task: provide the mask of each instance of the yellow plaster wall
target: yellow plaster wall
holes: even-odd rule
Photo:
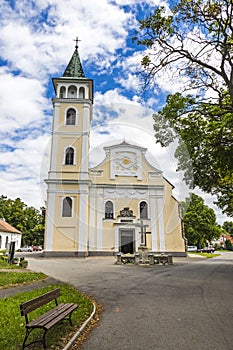
[[[83,128],[83,108],[82,104],[73,102],[74,103],[61,103],[60,105],[59,122],[58,131],[61,131],[66,132],[69,130],[81,131]],[[74,125],[70,126],[65,125],[65,113],[68,108],[73,108],[71,107],[75,107],[78,113],[77,114],[77,125],[73,126]]]
[[[55,219],[53,232],[53,251],[61,251],[78,250],[78,226],[79,204],[79,196],[71,193],[67,193],[65,194],[57,194],[55,202],[56,204],[54,211],[54,215]],[[73,216],[65,218],[61,216],[62,214],[62,200],[65,196],[72,197],[73,201]]]
[[[147,234],[146,237],[146,242],[147,246],[149,249],[150,251],[152,248],[152,235],[151,234]],[[150,231],[149,227],[148,229],[147,227],[147,231]]]
[[[185,245],[184,240],[182,236],[181,226],[181,222],[178,213],[178,203],[175,199],[171,194],[171,186],[168,182],[165,187],[167,191],[166,193],[164,209],[164,222],[165,238],[166,250],[169,251],[181,252],[185,252]]]
[[[57,168],[58,174],[59,176],[59,171],[67,171],[72,172],[76,171],[77,172],[80,168],[81,161],[82,143],[82,139],[80,135],[76,135],[78,136],[61,136],[59,139],[58,147],[57,152],[57,160],[56,158],[57,164]],[[65,165],[64,162],[65,158],[64,160],[65,149],[70,146],[73,147],[76,151],[76,157],[75,159],[76,165]]]
[[[102,172],[102,176],[97,176],[93,175],[90,171],[90,179],[94,182],[92,183],[101,184],[113,184],[136,185],[162,185],[164,181],[164,180],[162,176],[158,177],[151,177],[149,176],[149,172],[155,172],[155,168],[154,168],[146,161],[144,157],[142,157],[142,180],[138,180],[138,177],[134,176],[115,176],[115,178],[114,179],[110,179],[110,155],[107,155],[103,162],[97,166],[92,170],[101,170]]]
[[[133,211],[133,215],[137,217],[135,218],[138,218],[138,202],[139,200],[135,198],[136,199],[124,198],[119,198],[114,200],[114,214],[116,219],[119,214],[120,216],[120,211],[126,207],[130,207],[128,208]]]
[[[68,226],[70,227],[64,226],[59,226],[61,227],[56,227],[54,231],[53,250],[56,251],[77,251],[78,247],[77,246],[77,242],[76,227]]]
[[[114,251],[114,228],[112,224],[112,227],[107,228],[107,227],[103,229],[103,250],[106,251]]]

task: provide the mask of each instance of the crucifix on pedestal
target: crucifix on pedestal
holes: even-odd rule
[[[140,219],[140,224],[136,225],[139,226],[141,229],[141,244],[139,245],[144,246],[146,245],[146,227],[148,227],[148,225],[144,224],[143,223],[143,219]]]

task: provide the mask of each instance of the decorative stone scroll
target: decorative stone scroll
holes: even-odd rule
[[[128,208],[130,207],[125,207],[124,209],[120,211],[120,215],[116,216],[119,217],[129,217],[133,218],[137,217],[133,215],[133,211]]]

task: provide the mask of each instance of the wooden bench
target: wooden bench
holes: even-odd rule
[[[68,319],[72,327],[71,315],[73,311],[78,308],[78,305],[73,303],[60,303],[59,305],[57,299],[60,295],[60,289],[58,288],[53,290],[21,304],[20,307],[21,312],[21,316],[25,316],[26,324],[26,334],[24,339],[22,349],[34,343],[38,342],[42,342],[45,350],[46,348],[46,335],[47,331],[57,324],[63,320]],[[32,311],[50,302],[51,301],[55,301],[56,306],[42,315],[33,320],[29,321],[28,314]],[[39,340],[32,341],[26,345],[27,340],[32,331],[37,328],[44,330],[43,338]]]

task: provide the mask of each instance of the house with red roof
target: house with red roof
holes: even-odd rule
[[[11,242],[15,242],[15,250],[19,249],[21,245],[21,243],[22,233],[14,227],[12,226],[3,219],[0,219],[0,250],[9,249],[9,246]]]

